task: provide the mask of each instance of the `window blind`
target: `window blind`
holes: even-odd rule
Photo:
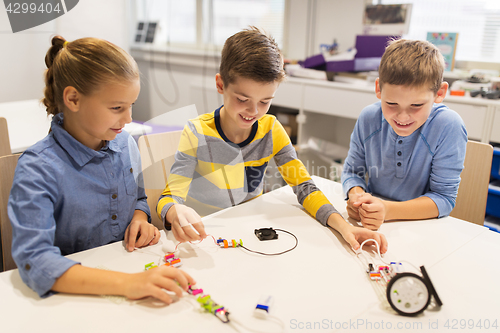
[[[380,0],[375,0],[372,4],[389,4],[412,3],[412,14],[409,31],[405,38],[425,40],[428,32],[455,32],[459,33],[456,55],[456,60],[495,62],[500,62],[500,0]]]

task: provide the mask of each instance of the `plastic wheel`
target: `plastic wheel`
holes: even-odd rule
[[[386,292],[388,301],[392,308],[398,313],[405,316],[415,316],[423,312],[429,304],[431,299],[431,293],[428,288],[428,287],[423,278],[413,273],[406,272],[398,274],[389,281]]]

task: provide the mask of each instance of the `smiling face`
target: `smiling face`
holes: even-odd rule
[[[234,143],[240,143],[247,139],[251,132],[252,125],[259,119],[268,112],[272,100],[279,85],[279,81],[267,82],[259,82],[242,77],[237,78],[234,83],[225,86],[219,74],[216,74],[216,84],[218,92],[223,95],[224,102],[224,106],[221,110],[221,126],[226,136]]]
[[[140,91],[140,80],[138,79],[131,82],[115,83],[108,83],[104,84],[96,91],[89,96],[85,96],[79,93],[72,87],[66,87],[64,94],[65,106],[70,110],[64,114],[64,128],[77,140],[88,147],[94,149],[100,149],[104,140],[110,141],[115,139],[117,134],[121,133],[124,126],[132,121],[131,115],[133,103],[136,101]]]
[[[377,98],[381,99],[381,104],[383,115],[386,120],[395,131],[397,135],[406,137],[410,135],[424,124],[428,118],[432,109],[433,103],[441,103],[446,95],[448,84],[444,81],[436,94],[426,86],[416,87],[401,85],[395,85],[384,83],[382,89],[378,78],[376,81],[376,94]]]

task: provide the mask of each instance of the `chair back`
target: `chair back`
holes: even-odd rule
[[[12,153],[10,143],[8,129],[7,125],[7,121],[4,117],[0,117],[0,157],[2,156],[9,155]]]
[[[20,154],[10,155],[0,157],[0,223],[1,245],[0,249],[2,260],[2,271],[14,269],[17,267],[12,257],[11,251],[12,243],[12,229],[10,221],[7,214],[7,205],[11,188],[13,182],[14,174]]]
[[[164,228],[163,224],[158,217],[156,211],[157,202],[166,185],[170,170],[175,160],[175,156],[181,137],[182,131],[174,131],[141,136],[138,141],[138,145],[141,156],[145,190],[148,197],[148,204],[151,211],[152,223],[160,230]]]
[[[461,180],[457,195],[456,204],[450,216],[454,217],[481,225],[484,225],[485,214],[488,192],[493,151],[493,147],[488,144],[471,141],[467,142],[466,154],[464,164],[464,168],[461,174]]]

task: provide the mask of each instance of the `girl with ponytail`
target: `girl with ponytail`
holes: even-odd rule
[[[12,254],[24,282],[44,298],[54,292],[120,295],[135,299],[151,296],[170,304],[172,299],[163,289],[174,291],[179,297],[194,281],[189,275],[175,268],[163,267],[136,274],[128,274],[85,267],[63,256],[121,240],[129,251],[158,243],[160,236],[159,230],[150,223],[150,214],[142,181],[140,157],[135,141],[123,128],[131,119],[132,107],[140,92],[140,79],[137,65],[133,58],[120,48],[104,40],[93,38],[84,38],[69,42],[56,35],[44,59],[47,66],[43,103],[52,119],[50,134],[24,152],[19,159],[8,204],[8,213],[13,229]]]

